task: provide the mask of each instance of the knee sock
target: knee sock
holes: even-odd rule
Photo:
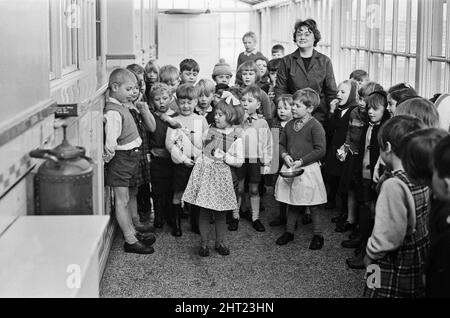
[[[211,214],[210,210],[204,208],[200,208],[199,215],[199,229],[201,237],[201,246],[206,247],[208,242],[208,238],[210,227],[210,214]]]
[[[316,235],[323,236],[323,231],[322,224],[320,220],[319,214],[319,210],[317,206],[310,206],[309,208],[311,212],[312,221],[313,225],[313,234]]]
[[[287,208],[287,213],[286,228],[286,232],[293,234],[295,230],[295,224],[297,220],[298,214],[297,208],[296,210],[295,207],[288,205]]]
[[[216,246],[218,246],[224,243],[224,239],[226,230],[226,217],[225,212],[218,211],[214,211],[215,220],[216,240]]]
[[[260,196],[259,195],[255,195],[250,197],[250,201],[252,214],[252,221],[259,219],[260,200]]]

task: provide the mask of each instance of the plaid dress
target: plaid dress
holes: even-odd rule
[[[139,173],[135,177],[130,183],[130,187],[138,187],[144,184],[150,183],[150,153],[148,133],[143,122],[141,114],[135,109],[130,108],[130,112],[134,119],[138,129],[139,134],[142,140],[142,143],[140,147],[141,152],[141,156],[139,164]]]
[[[398,178],[406,184],[413,195],[416,212],[416,223],[415,232],[406,236],[402,244],[397,250],[390,252],[383,258],[375,262],[380,266],[381,274],[381,281],[380,288],[370,289],[365,285],[364,296],[369,297],[412,298],[425,297],[425,287],[423,278],[425,263],[428,257],[430,243],[428,227],[428,220],[430,193],[428,187],[420,186],[412,184],[405,172],[401,170],[394,172],[393,177]]]

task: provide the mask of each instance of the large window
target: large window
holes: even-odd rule
[[[97,34],[100,27],[98,18],[96,15],[96,7],[97,5],[95,0],[49,0],[49,24],[50,36],[49,40],[50,60],[50,80],[58,79],[63,77],[82,68],[83,64],[89,61],[94,60],[99,52],[97,42],[96,44]]]
[[[416,64],[417,29],[418,5],[418,0],[354,0],[342,2],[341,28],[342,32],[342,53],[350,72],[355,69],[361,68],[369,71],[371,79],[378,81],[386,88],[397,82],[407,82],[415,86]]]

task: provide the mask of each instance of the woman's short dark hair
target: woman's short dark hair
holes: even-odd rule
[[[300,28],[304,26],[314,34],[314,47],[318,45],[317,44],[321,39],[321,34],[317,27],[317,24],[315,20],[311,19],[307,19],[305,20],[301,20],[297,21],[294,27],[293,40],[295,43],[296,41],[296,34],[300,29]]]
[[[399,83],[389,88],[388,93],[388,94],[392,94],[392,92],[402,89],[409,88],[414,90],[414,87],[405,82],[401,83]]]
[[[445,137],[449,135],[445,130],[436,128],[428,128],[414,131],[404,136],[401,142],[400,150],[399,150],[401,159],[406,173],[413,179],[415,183],[424,184],[429,184],[431,181],[433,173],[433,151],[438,143]]]

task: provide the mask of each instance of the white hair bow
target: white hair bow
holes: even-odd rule
[[[225,99],[226,103],[231,105],[236,106],[240,105],[240,102],[231,92],[227,91],[223,91],[222,95],[222,99]]]

